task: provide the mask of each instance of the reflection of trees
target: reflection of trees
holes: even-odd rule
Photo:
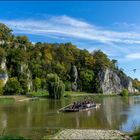
[[[12,130],[18,134],[24,134],[29,133],[32,128],[54,127],[75,128],[104,128],[109,129],[114,128],[118,128],[126,121],[127,117],[126,115],[121,115],[120,113],[127,109],[129,104],[130,104],[136,100],[131,97],[130,99],[128,98],[114,97],[109,97],[105,98],[102,98],[100,102],[101,102],[101,106],[100,108],[96,110],[96,109],[74,113],[57,113],[57,110],[69,104],[74,101],[71,99],[64,99],[60,101],[58,100],[52,100],[48,99],[48,100],[35,101],[19,103],[13,104],[14,105],[0,107],[0,128],[16,128],[16,130]]]
[[[129,100],[129,104],[131,105],[140,103],[140,96],[132,96],[134,97],[130,97]]]
[[[62,119],[61,117],[61,122],[63,119],[63,126],[66,127],[68,126],[72,128],[102,128],[109,129],[114,128],[118,129],[121,125],[123,123],[127,120],[127,116],[125,115],[121,115],[120,113],[124,111],[128,106],[128,99],[125,99],[125,102],[124,99],[125,98],[117,97],[107,97],[102,99],[102,104],[100,108],[96,110],[85,111],[76,113],[72,113],[66,114],[65,115]],[[67,116],[67,115],[69,115],[69,120]]]

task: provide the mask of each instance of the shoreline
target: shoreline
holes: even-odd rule
[[[11,99],[15,101],[16,102],[27,99],[28,99],[30,98],[25,95],[2,95],[4,96],[0,96],[0,99]]]
[[[38,94],[38,92],[34,92],[32,93],[31,91],[31,93],[24,95],[4,95],[0,96],[0,99],[13,99],[17,102],[18,101],[26,101],[38,98],[44,98],[49,99],[49,95],[47,91],[46,94]],[[71,98],[84,97],[88,97],[86,96],[93,98],[91,97],[95,97],[96,99],[96,97],[101,98],[108,97],[112,97],[121,96],[118,94],[108,94],[94,93],[78,92],[76,92],[66,91],[64,95],[64,98]],[[140,93],[137,93],[133,94],[131,93],[127,96],[123,96],[123,97],[138,96],[140,95]]]

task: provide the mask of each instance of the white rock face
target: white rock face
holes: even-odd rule
[[[73,91],[77,91],[77,86],[78,72],[76,66],[73,66],[72,69],[73,79],[74,77],[72,84],[72,89]]]
[[[8,74],[6,73],[2,74],[0,74],[0,80],[4,81],[3,82],[3,85],[5,85],[8,80]]]
[[[3,82],[3,85],[5,85],[8,80],[8,74],[6,73],[0,73],[0,80],[4,81]],[[6,59],[5,59],[1,62],[0,66],[0,70],[1,69],[5,71],[6,71]]]
[[[6,59],[4,59],[1,63],[1,69],[6,70]]]
[[[106,94],[117,93],[115,94],[119,93],[125,88],[129,90],[129,92],[133,92],[132,82],[130,78],[123,74],[115,72],[109,69],[105,69],[107,70],[100,71],[98,75],[99,77],[100,87],[103,93]]]

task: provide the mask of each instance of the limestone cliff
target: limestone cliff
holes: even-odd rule
[[[0,80],[4,81],[3,82],[3,85],[5,85],[8,79],[8,76],[6,66],[6,59],[5,58],[1,60],[0,65]]]
[[[133,92],[132,82],[130,78],[120,71],[118,70],[119,71],[115,71],[108,69],[104,70],[103,70],[98,73],[99,81],[101,90],[103,93],[104,94],[119,93],[125,88],[129,90],[129,92]]]
[[[70,86],[72,86],[72,90],[75,91],[77,91],[77,85],[78,73],[77,69],[75,65],[73,65],[71,69],[71,76],[72,80],[71,78],[72,81],[72,85]]]

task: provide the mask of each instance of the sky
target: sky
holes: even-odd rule
[[[15,35],[26,35],[33,43],[38,42],[62,43],[71,42],[81,49],[86,49],[90,52],[92,52],[99,49],[106,53],[110,59],[117,59],[118,61],[119,68],[123,68],[124,72],[133,78],[138,78],[140,81],[140,1],[134,1],[136,2],[128,1],[65,1],[15,1],[0,1],[0,21],[10,27]],[[136,72],[132,71],[137,68]]]

